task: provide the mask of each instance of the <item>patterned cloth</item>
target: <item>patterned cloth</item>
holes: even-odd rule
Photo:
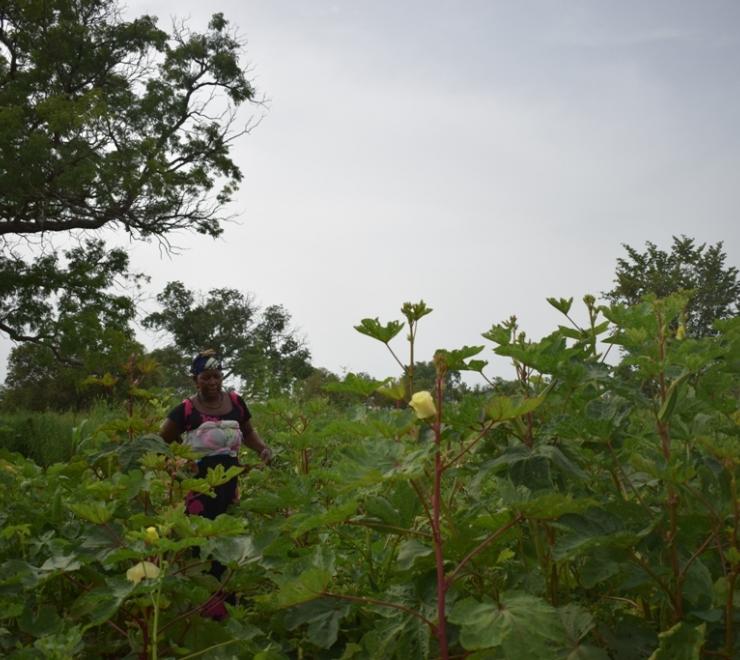
[[[202,456],[210,456],[225,455],[236,457],[242,442],[242,433],[238,421],[217,419],[204,422],[197,427],[184,433],[183,443]]]
[[[216,370],[220,371],[222,367],[220,359],[214,354],[210,352],[206,352],[195,357],[190,368],[191,373],[196,376],[203,371],[208,370]]]

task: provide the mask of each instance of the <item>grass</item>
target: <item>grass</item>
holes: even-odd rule
[[[121,417],[121,407],[112,407],[104,403],[93,406],[90,410],[78,412],[26,411],[0,412],[0,448],[19,453],[43,467],[60,462],[67,462],[75,452],[82,437],[90,434],[113,419]]]

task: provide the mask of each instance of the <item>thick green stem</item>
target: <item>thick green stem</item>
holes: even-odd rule
[[[156,592],[152,597],[153,609],[153,617],[151,635],[151,660],[157,660],[158,656],[158,645],[159,623],[160,604],[161,596],[162,584],[166,567],[166,563],[162,562],[160,554],[159,560],[160,568],[160,574],[158,578]]]

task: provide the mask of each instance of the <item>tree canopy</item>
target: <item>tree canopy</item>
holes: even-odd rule
[[[87,376],[116,370],[116,365],[126,361],[130,352],[144,350],[135,340],[132,325],[136,311],[133,294],[143,277],[129,273],[129,255],[122,249],[107,250],[102,240],[89,238],[60,255],[55,251],[41,254],[29,263],[9,250],[0,261],[0,328],[20,344],[11,350],[3,402],[8,406],[32,409],[59,408],[77,408],[89,402],[96,392],[82,393],[81,383]],[[128,291],[115,291],[115,281],[128,282]]]
[[[740,310],[740,284],[737,267],[725,265],[727,256],[720,241],[716,245],[696,244],[693,238],[674,236],[670,252],[659,249],[657,245],[648,241],[644,253],[626,244],[627,257],[617,259],[615,287],[604,294],[610,302],[631,305],[637,304],[646,295],[652,293],[661,299],[681,290],[692,291],[686,312],[685,325],[687,333],[692,336],[704,336],[714,334],[713,324],[716,320],[736,316]]]
[[[205,34],[194,33],[182,26],[168,33],[157,27],[156,18],[147,15],[125,22],[115,0],[33,0],[0,4],[0,235],[97,229],[112,224],[136,235],[163,237],[167,232],[185,228],[216,236],[221,232],[218,213],[243,176],[229,155],[230,143],[243,131],[235,130],[235,108],[255,95],[239,61],[240,43],[227,31],[227,22],[220,13],[213,16]]]
[[[26,0],[0,4],[0,331],[16,342],[33,341],[68,361],[74,361],[75,339],[96,326],[84,322],[100,311],[102,320],[113,314],[130,315],[131,297],[114,291],[114,283],[131,286],[127,257],[122,249],[109,250],[92,232],[103,229],[122,230],[131,238],[154,238],[169,246],[172,232],[189,229],[214,237],[222,232],[223,211],[243,175],[229,154],[233,140],[249,129],[248,123],[237,126],[237,107],[255,97],[240,58],[242,46],[221,14],[214,14],[205,33],[194,32],[181,23],[167,33],[151,15],[124,21],[118,0]],[[64,246],[75,245],[64,253],[50,237],[60,237]]]
[[[121,249],[107,250],[102,240],[89,239],[65,251],[62,257],[55,251],[40,254],[29,263],[9,249],[0,260],[0,329],[17,341],[33,340],[44,345],[62,361],[73,364],[82,362],[83,354],[102,348],[106,341],[106,333],[115,330],[131,335],[129,324],[135,316],[135,305],[130,293],[143,277],[130,273],[128,253]],[[116,280],[128,282],[131,287],[126,293],[113,291]]]
[[[143,325],[152,330],[166,332],[172,340],[171,344],[157,353],[157,357],[172,367],[185,367],[193,355],[206,348],[216,349],[222,357],[226,375],[241,379],[245,393],[251,397],[265,396],[288,390],[295,381],[309,376],[313,371],[310,362],[310,352],[290,324],[291,316],[285,308],[279,305],[272,305],[260,310],[252,297],[230,288],[211,289],[205,294],[190,291],[179,281],[169,283],[156,298],[162,309],[143,318]],[[175,383],[181,383],[175,373]]]

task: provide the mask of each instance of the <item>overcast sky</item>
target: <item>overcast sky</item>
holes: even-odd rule
[[[151,296],[175,278],[196,290],[229,286],[253,293],[261,304],[284,304],[310,345],[314,363],[334,371],[364,371],[379,377],[398,372],[383,346],[352,330],[364,316],[399,319],[401,303],[422,298],[436,311],[420,323],[417,357],[430,360],[434,349],[486,343],[479,334],[514,313],[532,338],[549,333],[561,320],[545,298],[581,296],[610,289],[622,242],[641,248],[648,240],[668,249],[672,235],[686,234],[708,244],[723,240],[731,266],[740,263],[740,4],[735,0],[600,1],[280,0],[201,1],[129,0],[128,14],[154,13],[167,28],[172,17],[189,18],[192,29],[204,29],[210,13],[221,11],[247,42],[245,58],[258,91],[270,100],[266,107],[249,107],[242,118],[265,116],[257,129],[237,143],[234,154],[246,177],[232,211],[239,217],[217,242],[185,235],[175,238],[183,253],[163,258],[156,245],[131,246],[135,267],[152,275]],[[493,358],[490,375],[512,375],[506,364],[493,356],[487,344],[485,358]]]

